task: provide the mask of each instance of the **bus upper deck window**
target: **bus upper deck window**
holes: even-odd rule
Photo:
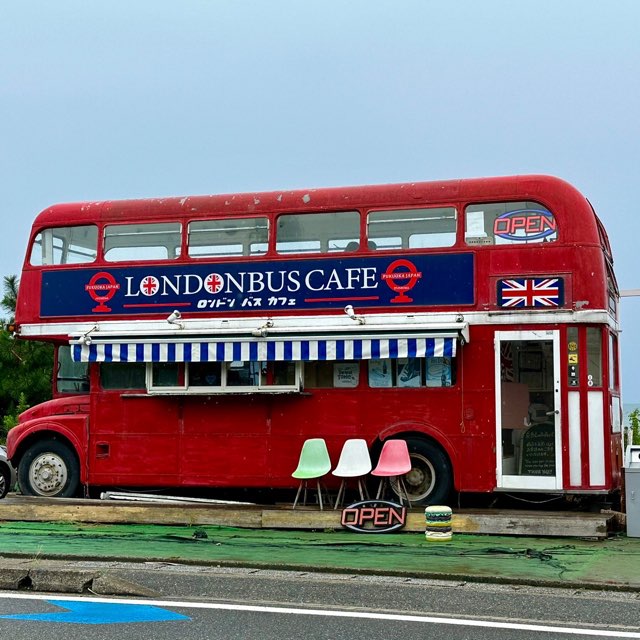
[[[104,236],[104,259],[110,262],[148,260],[171,260],[179,257],[181,245],[181,223],[152,223],[109,225],[105,227]]]
[[[557,228],[555,216],[541,204],[529,201],[515,202],[489,203],[469,205],[465,210],[465,241],[467,245],[492,245],[525,244],[557,241]]]
[[[336,253],[356,250],[359,246],[360,228],[360,214],[356,211],[335,212],[306,214],[288,214],[279,216],[277,226],[276,251],[281,254],[322,253]]]
[[[263,255],[267,252],[269,227],[267,218],[263,217],[250,218],[225,219],[196,221],[190,222],[188,228],[188,256],[195,258],[244,256],[255,255]]]
[[[30,256],[30,264],[35,266],[90,263],[96,260],[97,252],[97,243],[98,231],[95,225],[76,226],[45,229],[38,233],[32,245]]]
[[[457,217],[457,210],[453,207],[440,207],[438,208],[404,209],[400,210],[373,211],[368,214],[367,227],[368,249],[379,250],[408,249],[450,247],[456,243]]]

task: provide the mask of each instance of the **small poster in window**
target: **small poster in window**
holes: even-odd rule
[[[417,387],[421,386],[421,360],[418,358],[400,358],[397,360],[398,366],[398,387]]]
[[[426,363],[426,385],[429,387],[444,387],[451,386],[451,359],[446,357],[428,357]]]
[[[388,359],[382,359],[378,360],[369,360],[369,387],[376,388],[391,387],[392,385],[391,361]]]
[[[336,363],[334,366],[334,387],[339,388],[352,388],[357,387],[359,380],[359,365],[358,361],[353,363]]]
[[[485,231],[484,222],[484,211],[467,211],[466,216],[466,223],[465,238],[483,238],[487,235]]]

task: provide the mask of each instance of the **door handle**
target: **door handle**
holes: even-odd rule
[[[559,414],[559,410],[553,410],[551,411],[547,411],[545,415],[548,416],[557,415]]]

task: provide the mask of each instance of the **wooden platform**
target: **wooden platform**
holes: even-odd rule
[[[10,496],[0,501],[0,521],[57,522],[181,525],[212,525],[251,528],[315,530],[341,530],[340,512],[329,509],[321,511],[316,507],[299,507],[294,510],[290,506],[226,505],[194,503],[164,504],[102,500],[54,499]],[[486,510],[454,509],[452,523],[454,533],[497,535],[571,537],[598,539],[606,538],[616,525],[616,513],[587,513],[511,510]],[[404,532],[425,531],[425,518],[423,509],[414,509],[410,512]]]

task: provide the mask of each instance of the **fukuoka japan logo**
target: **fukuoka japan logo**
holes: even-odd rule
[[[382,275],[382,279],[397,295],[389,301],[392,303],[409,303],[414,300],[406,294],[417,284],[417,281],[422,278],[422,274],[411,261],[403,259],[398,259],[390,264]]]
[[[105,272],[99,272],[92,276],[88,284],[85,285],[85,290],[98,305],[91,310],[96,313],[105,312],[110,312],[112,309],[105,304],[115,295],[116,291],[120,289],[120,284],[116,282],[112,274]]]

